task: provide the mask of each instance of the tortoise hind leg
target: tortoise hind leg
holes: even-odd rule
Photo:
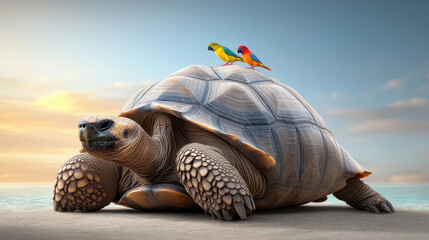
[[[393,205],[386,199],[362,181],[361,181],[357,175],[355,177],[348,179],[345,187],[334,193],[334,196],[339,199],[346,202],[349,205],[357,209],[364,210],[375,213],[385,212],[389,213],[395,211]]]
[[[120,174],[118,165],[96,159],[87,153],[82,153],[73,157],[66,162],[60,170],[56,177],[54,188],[53,205],[55,211],[66,212],[72,212],[76,210],[83,211],[96,211],[106,206],[115,199],[118,187],[119,174]]]

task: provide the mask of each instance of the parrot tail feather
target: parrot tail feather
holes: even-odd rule
[[[262,67],[270,71],[272,70],[270,68],[265,66],[266,65],[261,65],[261,67]]]

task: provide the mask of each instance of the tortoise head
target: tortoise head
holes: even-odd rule
[[[152,139],[138,123],[128,118],[122,117],[114,117],[90,115],[79,123],[79,134],[81,143],[84,150],[94,157],[99,159],[117,164],[130,169],[141,177],[145,177],[152,176],[155,171],[155,167],[161,160],[156,157],[161,150],[156,141]]]
[[[79,130],[79,137],[83,148],[89,153],[100,159],[105,159],[105,155],[112,157],[121,152],[132,144],[138,136],[137,136],[141,126],[132,120],[124,117],[114,117],[95,115],[90,115],[79,122],[78,126]]]

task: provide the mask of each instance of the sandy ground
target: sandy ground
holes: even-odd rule
[[[220,220],[215,220],[199,212],[141,212],[123,208],[115,208],[109,207],[100,211],[91,213],[59,213],[52,210],[13,211],[0,211],[0,239],[187,239],[328,239],[429,239],[429,211],[407,210],[400,209],[394,214],[382,214],[378,215],[356,210],[346,206],[336,206],[312,204],[294,208],[255,213],[246,221],[225,222]]]

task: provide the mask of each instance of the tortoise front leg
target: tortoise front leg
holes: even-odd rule
[[[57,174],[54,186],[53,206],[55,211],[66,212],[72,212],[76,210],[85,211],[96,211],[106,206],[115,199],[118,188],[119,176],[120,174],[119,167],[115,164],[99,160],[86,153],[82,153],[73,157],[66,162]]]
[[[241,219],[246,219],[255,209],[255,205],[253,201],[253,197],[248,188],[246,183],[234,166],[218,152],[211,147],[201,144],[193,143],[184,146],[179,152],[176,159],[178,172],[182,183],[195,202],[207,212],[211,213],[213,217],[231,221],[237,213]]]

